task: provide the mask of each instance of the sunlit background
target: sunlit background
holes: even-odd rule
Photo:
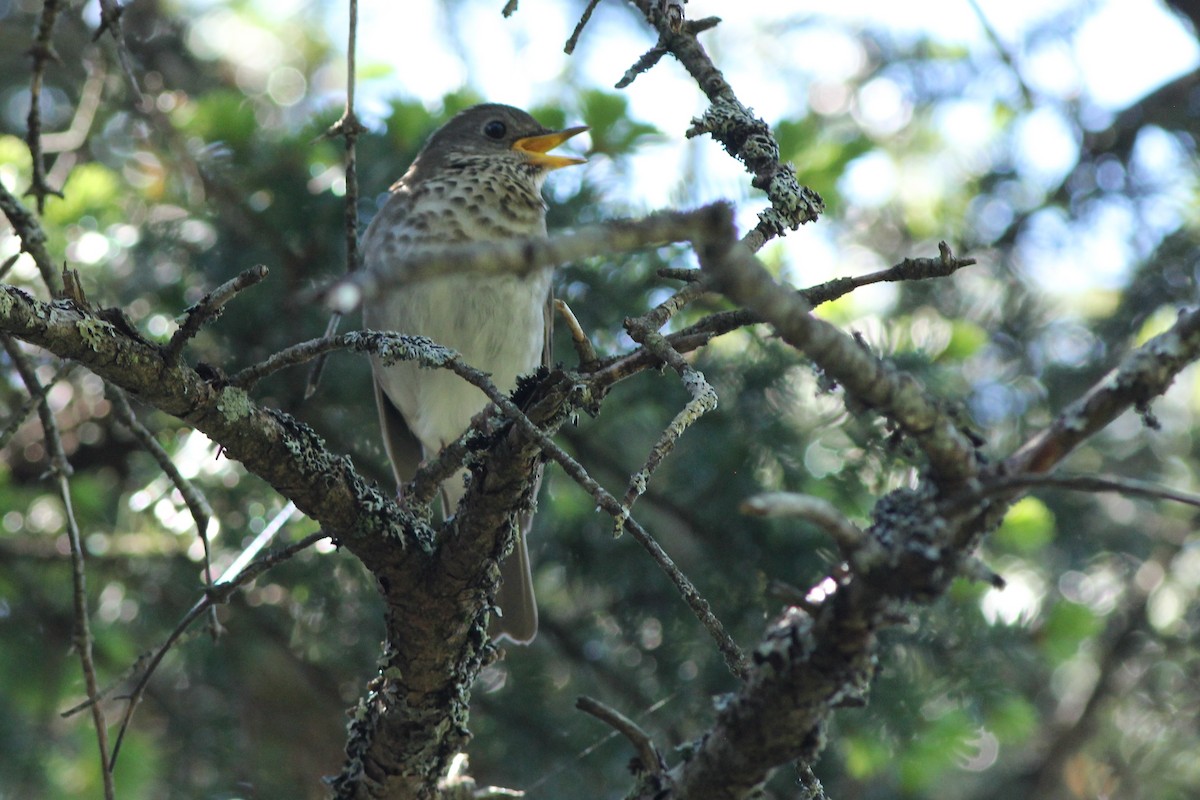
[[[944,283],[870,286],[818,310],[961,406],[1001,457],[1106,371],[1122,351],[1165,327],[1194,293],[1195,137],[1185,122],[1166,117],[1122,128],[1125,109],[1200,66],[1196,33],[1162,3],[1145,1],[691,2],[687,16],[724,18],[700,38],[742,101],[770,124],[802,179],[826,197],[827,215],[763,249],[767,265],[799,287],[881,269],[910,256],[934,256],[939,239],[981,262]],[[346,100],[346,3],[131,3],[126,25],[143,89],[176,134],[171,138],[131,110],[115,58],[89,41],[100,14],[94,1],[65,14],[42,103],[50,179],[66,196],[46,203],[54,256],[79,272],[97,302],[121,305],[147,337],[168,338],[185,306],[253,262],[273,272],[198,338],[188,357],[232,371],[321,332],[325,318],[304,293],[345,269],[340,220],[346,189],[341,143],[320,138]],[[1194,642],[1200,563],[1189,514],[1126,497],[1047,494],[1022,499],[987,545],[985,560],[1009,582],[1003,592],[966,584],[886,641],[870,707],[840,712],[821,768],[845,797],[1099,797],[1116,785],[1127,795],[1197,797]],[[601,2],[571,57],[562,52],[582,6],[527,0],[506,20],[495,3],[468,2],[360,3],[356,109],[371,131],[359,145],[362,223],[443,113],[482,99],[533,108],[550,124],[592,124],[588,166],[554,174],[547,188],[556,227],[718,200],[734,201],[746,229],[766,203],[740,166],[707,137],[682,137],[707,101],[671,56],[622,91],[612,87],[655,39],[632,6]],[[490,781],[530,787],[530,797],[562,797],[585,781],[620,797],[627,752],[569,709],[575,693],[604,695],[673,745],[701,731],[729,678],[663,581],[626,540],[613,544],[590,499],[551,469],[534,554],[545,628],[535,646],[511,654],[477,691],[472,761]],[[271,573],[221,613],[230,636],[190,640],[164,666],[131,737],[121,779],[151,798],[178,784],[182,796],[320,797],[319,777],[338,769],[345,708],[358,699],[378,653],[378,608],[370,580],[353,560],[324,546]],[[913,466],[801,361],[764,336],[747,332],[720,338],[697,362],[720,391],[722,407],[687,437],[638,511],[710,596],[742,643],[754,642],[777,602],[763,587],[778,578],[821,592],[831,550],[815,532],[737,518],[737,501],[758,489],[802,490],[833,500],[864,523],[877,496],[915,481]],[[0,485],[0,758],[0,796],[95,797],[94,744],[84,721],[55,716],[81,696],[64,587],[64,508],[43,482],[46,451],[36,422],[21,423],[22,382],[9,376],[0,400],[12,424]],[[101,380],[46,359],[37,364],[77,473],[73,483],[87,538],[102,670],[113,680],[195,601],[203,547],[183,498],[115,421]],[[285,501],[179,421],[138,409],[180,471],[210,496],[214,570],[219,573],[281,513]],[[1153,409],[1165,432],[1155,433],[1130,414],[1072,459],[1075,472],[1119,472],[1195,491],[1197,385],[1193,370]],[[658,376],[617,388],[603,414],[560,437],[605,484],[618,492],[682,400],[680,387]],[[367,474],[386,484],[363,363],[341,359],[314,402],[302,404],[300,371],[263,382],[255,399],[302,417]],[[605,354],[630,348],[619,321],[670,294],[654,268],[693,264],[685,251],[564,267],[559,285]],[[29,183],[27,46],[40,3],[0,0],[0,180],[18,192]],[[1047,750],[1082,720],[1095,728],[1090,745],[1057,768],[1068,794],[1025,792]],[[41,293],[31,259],[18,255],[4,279]],[[16,239],[0,231],[0,263],[20,252]],[[297,520],[284,538],[312,530]]]

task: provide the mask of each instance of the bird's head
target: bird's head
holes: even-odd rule
[[[585,159],[548,153],[554,148],[589,128],[585,125],[557,131],[544,127],[529,114],[514,107],[498,104],[483,104],[471,107],[457,114],[431,136],[414,163],[414,169],[435,171],[465,159],[473,160],[479,157],[496,158],[516,166],[523,166],[540,179],[550,171],[567,166],[585,163]]]

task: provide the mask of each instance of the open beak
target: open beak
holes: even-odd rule
[[[578,126],[559,131],[521,138],[512,143],[512,149],[521,152],[531,164],[550,170],[586,163],[586,159],[574,157],[548,154],[548,151],[558,146],[572,137],[589,130],[588,126]]]

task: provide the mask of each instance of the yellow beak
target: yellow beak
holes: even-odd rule
[[[550,170],[556,169],[568,166],[586,163],[586,159],[581,158],[548,154],[548,151],[556,147],[572,137],[588,130],[588,126],[578,126],[555,132],[522,138],[515,141],[511,148],[525,155],[526,159],[535,165]]]

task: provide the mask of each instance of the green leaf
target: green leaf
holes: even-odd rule
[[[198,136],[203,140],[209,142],[224,141],[236,148],[247,144],[259,133],[253,107],[245,96],[229,91],[216,90],[194,101],[189,109],[191,113],[180,126],[187,132]]]
[[[1089,608],[1085,605],[1067,600],[1061,600],[1050,610],[1042,627],[1040,640],[1042,648],[1050,659],[1055,662],[1060,662],[1074,655],[1083,641],[1097,634],[1102,629],[1102,620]]]
[[[624,95],[594,90],[583,93],[581,102],[584,118],[591,129],[590,133],[593,145],[593,151],[614,155],[628,153],[643,139],[660,135],[660,131],[654,126],[631,119],[628,114],[628,101]]]
[[[969,754],[969,742],[976,738],[978,731],[978,722],[961,709],[952,709],[933,720],[917,735],[912,744],[900,757],[900,782],[907,791],[919,792],[933,785],[949,770],[955,768],[960,759]]]
[[[1026,497],[1019,501],[1010,509],[1001,526],[993,538],[996,545],[1008,549],[1026,553],[1038,552],[1054,539],[1056,521],[1053,512],[1041,501],[1032,497]]]
[[[45,216],[48,222],[58,225],[72,223],[90,214],[103,222],[114,216],[120,185],[117,175],[107,166],[94,162],[81,165],[72,171],[63,190],[63,197],[52,197],[47,200]]]
[[[938,360],[963,361],[976,354],[989,340],[989,336],[986,330],[977,324],[964,320],[954,320],[951,324],[951,338],[946,347],[938,357]]]
[[[1039,720],[1036,708],[1027,700],[1018,696],[1008,696],[989,712],[986,721],[986,727],[1003,743],[1019,743],[1025,741],[1036,731]]]
[[[845,767],[848,774],[857,779],[868,779],[879,773],[891,763],[893,756],[891,749],[882,742],[876,739],[858,736],[847,736],[842,739],[841,746]]]

